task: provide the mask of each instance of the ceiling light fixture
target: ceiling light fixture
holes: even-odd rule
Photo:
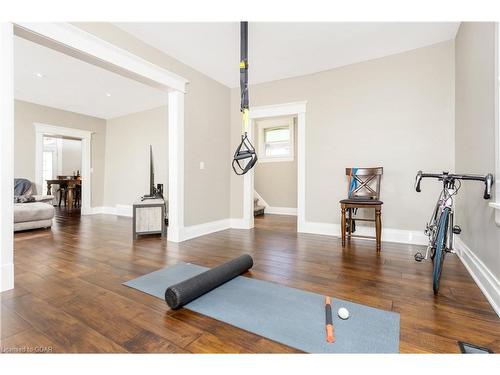
[[[36,75],[35,76],[39,78],[43,78],[44,76],[42,73],[38,72],[34,74]]]
[[[111,97],[111,93],[106,93],[107,98],[108,97]]]

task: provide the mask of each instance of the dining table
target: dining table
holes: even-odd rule
[[[47,195],[52,195],[52,185],[58,185],[61,187],[66,187],[67,191],[67,205],[68,209],[72,209],[74,206],[74,198],[75,194],[74,191],[77,185],[81,186],[82,181],[80,177],[63,178],[53,179],[46,180],[47,186]]]

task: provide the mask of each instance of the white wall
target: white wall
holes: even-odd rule
[[[231,159],[227,156],[227,150],[229,146],[230,126],[228,106],[230,102],[230,89],[214,80],[191,68],[109,23],[97,23],[75,23],[74,25],[142,58],[178,74],[189,80],[185,97],[185,158],[184,169],[185,175],[184,188],[184,214],[186,226],[200,224],[229,218],[230,172],[229,167]],[[201,170],[199,166],[202,160],[205,164],[205,169]]]
[[[413,190],[414,176],[418,170],[439,171],[454,169],[454,45],[453,40],[420,49],[305,76],[250,86],[250,106],[268,105],[307,100],[306,125],[306,221],[321,223],[340,223],[339,200],[346,196],[346,186],[345,167],[384,166],[381,197],[384,202],[382,213],[383,227],[397,229],[422,231],[437,197],[439,186],[435,183],[423,183],[423,193],[418,194]],[[237,218],[242,216],[242,178],[231,175],[231,216]],[[239,89],[233,89],[231,97],[232,123],[239,124]],[[240,128],[235,125],[232,129],[231,152],[234,152]]]
[[[460,25],[456,41],[456,170],[461,173],[476,173],[483,174],[495,172],[495,49],[495,23],[473,23],[465,22]],[[500,227],[495,224],[495,212],[482,197],[484,185],[477,183],[463,183],[457,200],[456,221],[462,228],[461,239],[497,279],[497,284],[500,277]],[[496,184],[500,183],[500,176],[496,176]],[[500,294],[497,299],[500,304]]]
[[[149,193],[149,145],[152,145],[154,162],[155,184],[164,183],[165,195],[167,197],[168,185],[168,132],[167,123],[168,115],[166,105],[161,107],[124,116],[113,119],[107,120],[106,131],[106,145],[104,193],[104,206],[111,207],[118,205],[131,205],[142,196]]]
[[[82,162],[81,158],[82,154],[82,140],[62,139],[62,151],[61,156],[57,156],[61,158],[61,163],[62,167],[61,171],[61,175],[72,175],[78,171],[82,172],[81,168]]]

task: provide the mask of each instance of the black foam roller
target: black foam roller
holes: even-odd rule
[[[253,258],[246,254],[241,256],[195,276],[167,288],[165,292],[165,300],[169,307],[173,309],[177,309],[234,278],[247,271],[253,266]]]

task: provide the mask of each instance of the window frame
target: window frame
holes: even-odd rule
[[[266,119],[257,122],[258,134],[258,146],[257,144],[258,161],[263,163],[272,162],[289,162],[295,160],[295,135],[294,137],[295,129],[295,122],[293,117],[289,117],[285,118],[281,117],[281,118]],[[290,151],[289,155],[285,156],[267,156],[265,152],[266,151],[265,134],[265,129],[275,128],[279,127],[288,127],[289,135]]]

